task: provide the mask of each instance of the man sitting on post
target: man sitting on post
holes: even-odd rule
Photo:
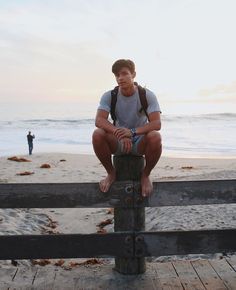
[[[152,193],[153,187],[150,177],[151,171],[157,163],[161,155],[162,150],[161,137],[160,133],[158,132],[161,128],[160,109],[157,99],[153,92],[138,85],[134,80],[136,75],[134,62],[130,60],[120,59],[113,64],[112,69],[118,84],[118,87],[103,94],[101,98],[96,117],[95,124],[97,128],[93,134],[93,145],[95,153],[107,172],[107,177],[99,182],[101,192],[107,192],[112,184],[116,179],[116,172],[111,159],[112,154],[119,155],[130,154],[138,156],[144,155],[146,160],[144,168],[141,175],[141,188],[142,196],[148,196]],[[113,125],[108,119],[110,113],[113,120]]]

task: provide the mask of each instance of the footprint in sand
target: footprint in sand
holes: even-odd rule
[[[174,168],[172,166],[168,166],[168,165],[163,168],[165,169],[172,170]]]

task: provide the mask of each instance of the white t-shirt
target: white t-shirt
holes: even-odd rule
[[[142,126],[148,122],[147,117],[142,109],[140,114],[141,105],[137,86],[135,92],[132,96],[127,97],[122,95],[120,89],[117,96],[117,101],[115,109],[115,114],[117,119],[116,122],[116,127],[134,128]],[[155,95],[153,92],[145,88],[146,92],[146,97],[148,105],[147,110],[148,115],[153,112],[161,112],[159,104]],[[111,90],[106,92],[102,95],[98,109],[107,111],[107,112],[111,113]]]

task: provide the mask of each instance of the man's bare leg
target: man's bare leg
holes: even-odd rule
[[[141,180],[142,196],[150,196],[153,190],[153,185],[150,179],[150,173],[157,163],[160,157],[162,152],[161,137],[160,133],[155,131],[152,131],[147,134],[140,143],[138,147],[138,150],[140,153],[145,155],[146,164],[144,168],[141,176]]]
[[[107,172],[107,177],[104,179],[100,181],[99,186],[101,191],[106,193],[109,189],[111,185],[115,180],[116,178],[116,174],[114,166],[113,168],[111,157],[112,153],[115,153],[117,146],[117,139],[111,134],[107,133],[102,129],[96,129],[93,134],[93,145],[94,151],[98,158],[101,162]]]

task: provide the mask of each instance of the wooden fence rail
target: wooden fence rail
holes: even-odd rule
[[[154,191],[150,198],[142,198],[140,194],[140,183],[135,181],[118,181],[113,185],[108,193],[103,193],[100,191],[97,183],[50,183],[0,184],[0,208],[78,208],[135,207],[149,207],[172,206],[200,205],[207,204],[223,204],[236,203],[236,180],[212,180],[190,181],[180,181],[162,182],[154,183]]]
[[[0,236],[0,260],[11,259],[67,258],[112,257],[137,258],[152,256],[156,257],[160,256],[177,255],[223,253],[236,252],[236,229],[223,229],[221,230],[182,231],[141,232],[122,232],[102,234],[69,234],[47,235],[16,235]]]
[[[20,259],[53,258],[106,257],[116,257],[116,269],[121,273],[130,274],[141,273],[145,271],[145,262],[144,257],[151,256],[178,255],[225,252],[236,252],[236,229],[231,229],[191,231],[177,231],[145,232],[145,220],[144,207],[177,206],[236,203],[236,180],[179,181],[154,183],[154,191],[150,198],[142,198],[140,192],[140,185],[137,173],[134,178],[128,174],[127,180],[123,180],[127,175],[121,170],[121,174],[108,193],[101,193],[97,183],[54,183],[0,184],[0,208],[91,208],[96,207],[100,208],[111,207],[115,208],[114,225],[115,233],[99,234],[73,234],[39,235],[14,235],[6,236],[0,235],[0,259]],[[123,169],[128,162],[129,173],[134,167],[138,174],[143,163],[142,157],[138,159],[139,168],[134,166],[138,158],[130,156],[116,160],[118,163],[117,167]]]

